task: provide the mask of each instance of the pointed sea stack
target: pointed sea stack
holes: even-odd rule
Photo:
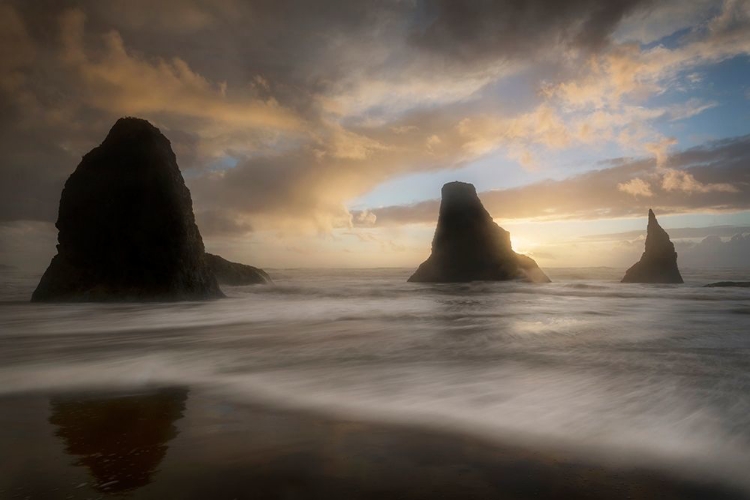
[[[437,226],[432,245],[432,252],[430,256],[409,279],[410,282],[458,282],[519,280],[531,282],[550,282],[548,278],[531,258],[515,253],[512,249],[509,233],[497,225],[483,206],[472,183],[452,182],[442,186],[442,198]]]
[[[248,265],[229,261],[217,255],[206,253],[205,256],[209,267],[214,274],[221,285],[236,286],[273,283],[269,275],[261,269]]]
[[[67,180],[61,197],[57,222],[58,234],[57,252],[32,296],[32,301],[72,301],[191,300],[223,297],[215,277],[206,263],[202,239],[194,218],[190,193],[184,182],[168,139],[146,120],[134,118],[121,118],[115,123],[103,143],[84,156],[80,164]]]
[[[653,212],[650,208],[648,215],[649,216],[645,246],[645,250],[639,261],[627,270],[622,282],[627,283],[684,283],[677,265],[677,254],[668,234],[658,223]]]

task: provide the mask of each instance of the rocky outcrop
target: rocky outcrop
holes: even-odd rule
[[[659,224],[652,210],[649,210],[648,217],[647,235],[645,245],[645,250],[639,261],[627,270],[622,282],[627,283],[684,283],[677,265],[677,254],[668,234]]]
[[[727,287],[750,288],[750,282],[744,282],[724,281],[720,281],[722,282],[717,282],[704,285],[704,287],[719,287],[723,288]]]
[[[61,198],[57,223],[58,235],[57,255],[53,258],[32,297],[32,301],[115,301],[138,300],[190,300],[223,297],[216,280],[205,259],[203,242],[194,218],[190,193],[184,182],[168,139],[147,121],[134,118],[124,118],[117,121],[102,144],[87,154],[66,182]]]
[[[255,267],[243,264],[231,262],[217,255],[206,253],[206,260],[209,267],[216,277],[220,284],[234,286],[272,283],[270,276],[263,270]]]
[[[430,256],[408,280],[412,282],[458,282],[519,280],[533,282],[550,282],[548,278],[531,258],[515,253],[512,249],[509,233],[493,222],[492,218],[483,206],[472,183],[452,182],[443,186],[439,216]]]

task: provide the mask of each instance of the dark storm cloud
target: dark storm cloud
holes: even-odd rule
[[[413,28],[410,39],[414,45],[439,55],[450,57],[462,62],[495,58],[517,59],[537,55],[553,45],[559,48],[580,48],[586,50],[594,50],[603,46],[614,29],[622,18],[636,9],[652,3],[648,0],[613,0],[609,1],[589,0],[481,0],[473,1],[451,0],[441,0],[436,2],[422,2],[424,21]]]
[[[512,189],[484,192],[480,196],[485,206],[494,217],[501,219],[595,219],[617,217],[642,216],[651,207],[662,215],[702,211],[729,211],[750,210],[750,135],[721,141],[673,155],[668,160],[669,170],[655,169],[655,160],[640,160],[628,162],[612,168],[597,170],[559,181],[546,181]],[[372,210],[379,225],[435,222],[440,200],[429,200],[415,205],[386,207]],[[679,174],[689,174],[698,186],[729,185],[733,190],[664,190],[663,176],[675,172]],[[652,196],[632,196],[617,187],[635,178],[648,179],[653,188]]]
[[[378,47],[389,45],[397,37],[409,8],[407,3],[389,1],[377,3],[326,0],[313,2],[286,0],[167,0],[160,2],[145,0],[115,0],[104,2],[93,0],[41,0],[37,2],[10,1],[22,15],[38,43],[52,47],[59,45],[58,19],[73,8],[86,14],[86,36],[89,43],[114,30],[126,41],[129,49],[147,59],[171,59],[177,57],[187,62],[196,73],[209,76],[214,81],[248,85],[260,74],[269,86],[256,89],[260,94],[272,92],[275,99],[300,113],[316,113],[310,94],[333,86],[361,63],[361,51],[369,46]]]
[[[137,115],[153,121],[171,141],[194,197],[196,215],[208,234],[242,234],[261,227],[262,217],[304,220],[322,228],[349,223],[344,204],[394,175],[455,168],[495,148],[523,141],[555,145],[555,135],[571,135],[549,107],[518,121],[512,116],[472,117],[487,108],[478,96],[510,64],[529,64],[530,55],[555,54],[541,65],[549,69],[567,48],[606,51],[607,39],[622,18],[650,3],[632,0],[597,2],[592,0],[467,2],[219,0],[63,0],[0,0],[0,220],[54,221],[62,185],[85,153],[102,141],[113,122],[122,115]],[[616,186],[653,168],[647,163],[577,179],[506,192],[514,201],[508,205],[508,216],[539,216],[538,200],[523,199],[524,192],[561,200],[548,215],[570,216],[619,199],[623,208],[633,198]],[[384,209],[381,221],[402,210],[404,220],[432,220],[435,203],[415,207]],[[745,191],[692,193],[685,206],[702,206],[694,200],[715,200],[722,194],[735,207]],[[697,181],[712,182],[710,174],[695,170]],[[565,198],[557,193],[562,187],[574,193]],[[539,126],[545,116],[552,125]]]
[[[234,149],[264,149],[279,153],[322,132],[319,96],[325,89],[345,85],[341,80],[360,68],[370,49],[384,52],[396,37],[386,34],[402,28],[407,3],[385,1],[376,6],[360,2],[214,1],[63,1],[40,0],[35,2],[0,1],[0,71],[0,133],[0,220],[54,220],[61,187],[82,156],[103,139],[112,123],[121,115],[138,114],[156,123],[172,142],[183,171],[206,169],[222,154],[235,154]],[[249,196],[273,207],[284,203],[283,197],[300,191],[275,178],[277,171],[306,178],[337,174],[299,156],[312,154],[307,146],[272,165],[266,162],[257,179],[241,179],[251,188],[261,184],[267,197]],[[205,221],[223,231],[232,227],[245,232],[246,224],[216,207],[205,207]],[[216,192],[214,201],[220,202],[225,193]]]

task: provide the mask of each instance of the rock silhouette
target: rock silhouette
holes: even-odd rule
[[[721,288],[729,287],[750,288],[750,282],[744,282],[724,281],[720,281],[722,282],[717,282],[704,285],[704,287]]]
[[[194,218],[190,193],[184,182],[168,139],[146,120],[134,118],[121,118],[115,123],[103,143],[86,154],[66,183],[61,196],[57,223],[58,233],[57,255],[53,259],[32,296],[32,301],[188,300],[223,297],[216,280],[205,260],[203,242]]]
[[[659,225],[653,211],[649,209],[648,217],[647,236],[645,244],[645,250],[640,260],[627,270],[623,279],[622,283],[684,283],[677,265],[677,254],[667,232]]]
[[[515,253],[512,249],[509,233],[497,225],[483,206],[472,184],[460,182],[449,182],[442,187],[442,198],[437,226],[432,245],[432,252],[430,256],[409,279],[410,282],[458,282],[520,280],[532,282],[550,282],[549,278],[543,273],[534,260],[526,256]]]
[[[207,264],[216,277],[219,283],[232,286],[273,283],[270,277],[264,270],[255,267],[243,264],[231,262],[217,255],[205,253]]]

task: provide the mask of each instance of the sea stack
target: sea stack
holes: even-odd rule
[[[648,217],[647,236],[645,244],[645,250],[639,261],[627,270],[623,279],[622,283],[684,283],[677,265],[677,254],[668,234],[659,224],[652,210],[649,209]]]
[[[214,274],[221,285],[238,286],[260,284],[268,284],[272,283],[270,276],[263,270],[252,266],[229,261],[217,255],[206,253],[206,259],[209,267]]]
[[[203,242],[194,218],[190,193],[184,182],[168,139],[146,120],[134,118],[121,118],[115,123],[103,143],[84,156],[81,162],[66,182],[61,197],[57,222],[58,234],[57,252],[32,296],[32,301],[70,301],[191,300],[216,298],[224,296],[205,259]]]
[[[550,282],[549,278],[543,273],[534,260],[526,256],[515,253],[512,248],[509,233],[497,225],[483,206],[472,183],[451,182],[442,187],[442,196],[437,226],[432,245],[432,252],[430,256],[409,279],[410,282],[457,282],[518,280],[532,282]]]

